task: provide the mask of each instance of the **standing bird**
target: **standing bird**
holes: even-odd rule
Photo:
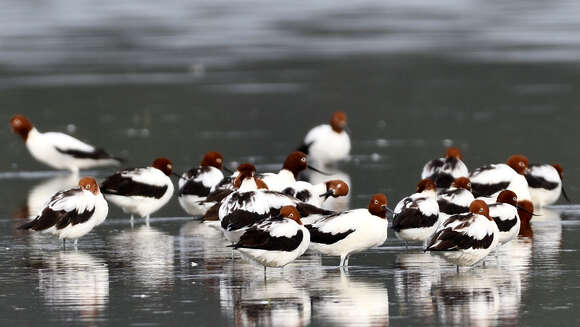
[[[367,209],[355,209],[337,213],[324,217],[312,225],[307,225],[307,228],[310,232],[310,245],[311,249],[326,255],[340,256],[340,267],[347,267],[350,255],[378,246],[383,244],[387,238],[388,224],[386,218],[386,214],[388,210],[387,203],[387,197],[383,194],[375,194],[371,198]]]
[[[490,217],[494,220],[498,227],[499,233],[499,244],[502,245],[516,239],[519,233],[521,223],[518,211],[521,210],[526,210],[526,209],[518,205],[517,196],[513,191],[505,190],[498,195],[496,203],[488,205]]]
[[[285,206],[281,208],[278,216],[265,219],[255,225],[244,232],[236,244],[232,245],[234,249],[240,251],[243,256],[264,266],[264,273],[267,267],[282,267],[293,261],[304,253],[308,248],[310,241],[310,235],[308,231],[302,224],[298,210],[292,206]]]
[[[73,188],[66,191],[57,192],[33,220],[18,227],[20,229],[31,229],[35,231],[45,231],[55,234],[62,240],[64,246],[67,239],[73,239],[76,248],[78,239],[88,233],[96,226],[102,223],[106,219],[108,212],[108,205],[100,191],[99,187],[94,178],[90,177],[83,177],[78,184],[79,188]]]
[[[391,227],[398,238],[406,242],[411,241],[423,241],[434,233],[439,223],[439,209],[437,199],[436,187],[433,181],[425,179],[420,181],[417,187],[417,192],[401,200],[395,208]]]
[[[449,189],[438,194],[437,199],[439,210],[440,221],[446,220],[449,216],[457,214],[469,212],[469,205],[475,200],[473,195],[471,192],[471,184],[469,178],[461,177],[454,181]]]
[[[303,145],[298,150],[308,154],[311,160],[319,165],[325,166],[340,161],[348,159],[351,148],[351,142],[348,134],[347,121],[347,115],[343,112],[335,112],[332,116],[329,124],[324,124],[314,127],[306,134]]]
[[[101,184],[101,188],[107,199],[119,207],[125,212],[131,214],[131,222],[133,219],[133,215],[136,214],[146,219],[148,225],[150,215],[158,210],[162,207],[171,199],[174,189],[173,183],[169,177],[172,173],[173,167],[171,161],[166,158],[156,158],[151,167],[126,169],[118,172],[110,176]]]
[[[13,132],[20,135],[24,139],[26,146],[33,157],[37,160],[55,169],[65,169],[77,174],[82,169],[105,166],[119,165],[123,160],[112,156],[102,149],[92,146],[64,133],[54,132],[41,133],[35,128],[27,118],[21,115],[14,115],[10,122]]]
[[[214,203],[205,201],[213,188],[221,182],[224,178],[222,170],[224,160],[221,154],[217,152],[207,152],[204,156],[199,166],[190,170],[182,175],[178,182],[179,191],[178,192],[178,199],[181,206],[189,215],[203,215]]]
[[[459,266],[471,266],[479,262],[495,249],[499,243],[499,231],[497,225],[490,216],[488,206],[483,200],[476,200],[471,203],[469,213],[454,215],[450,217],[445,221],[441,223],[434,235],[433,235],[424,251],[430,251],[441,255],[448,261],[453,264],[457,265],[457,271],[459,271]]]
[[[445,158],[434,159],[425,164],[421,176],[422,179],[430,179],[435,182],[437,188],[441,188],[445,189],[450,187],[454,180],[461,177],[468,177],[469,175],[468,169],[462,160],[462,155],[460,151],[457,147],[449,147],[446,152]]]
[[[295,206],[302,217],[311,219],[315,216],[332,214],[332,212],[304,203],[293,197],[282,193],[261,188],[258,184],[259,179],[255,177],[255,167],[251,164],[241,164],[238,168],[239,174],[233,185],[238,189],[222,200],[218,213],[220,224],[226,238],[235,244],[244,232],[258,222],[266,218],[278,216],[281,208],[285,206]]]
[[[505,164],[492,164],[477,169],[470,174],[469,178],[471,182],[473,196],[477,198],[482,197],[487,202],[494,202],[500,192],[506,189],[513,191],[517,195],[518,199],[527,200],[531,200],[531,196],[528,188],[528,184],[524,175],[528,169],[528,159],[522,155],[512,155]]]
[[[528,183],[529,189],[534,206],[541,207],[555,203],[562,194],[569,203],[570,201],[563,186],[563,169],[561,165],[557,164],[550,165],[548,164],[532,164],[524,175]]]
[[[313,184],[303,181],[297,181],[294,185],[283,190],[282,193],[292,196],[303,202],[319,207],[322,206],[323,202],[330,197],[335,198],[348,195],[349,187],[343,180],[331,180],[326,182],[317,184]]]
[[[304,152],[296,151],[289,154],[286,159],[281,170],[277,173],[264,173],[257,175],[267,186],[269,190],[280,192],[289,187],[293,186],[296,182],[300,173],[301,172],[308,168],[314,171],[321,173],[319,170],[308,164],[307,160],[307,156]]]

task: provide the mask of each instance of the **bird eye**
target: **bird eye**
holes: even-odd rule
[[[519,166],[523,167],[524,165],[524,163],[523,162],[519,162]]]
[[[468,183],[467,186],[470,187],[471,187],[471,183]]]
[[[292,213],[290,213],[289,217],[292,218],[294,217],[294,214]]]
[[[301,159],[302,162],[306,162],[306,158],[304,157],[302,158]]]
[[[517,198],[515,197],[513,197],[513,201],[517,201]]]
[[[479,211],[482,212],[485,210],[482,208],[480,208]]]
[[[221,163],[222,161],[222,159],[221,158],[217,158],[216,161],[217,163]]]
[[[378,204],[378,200],[375,200],[374,203],[377,204]]]

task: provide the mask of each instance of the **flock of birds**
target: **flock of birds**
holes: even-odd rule
[[[240,164],[229,176],[225,176],[224,157],[218,152],[207,152],[198,166],[181,175],[174,173],[172,161],[159,157],[148,167],[121,170],[106,178],[100,185],[91,177],[79,178],[78,187],[55,193],[38,214],[18,228],[55,234],[65,243],[67,239],[76,241],[107,219],[109,201],[129,214],[144,217],[147,223],[150,216],[169,202],[175,191],[170,176],[178,177],[178,197],[180,205],[189,215],[202,216],[204,224],[223,232],[223,236],[246,258],[267,267],[283,267],[309,250],[340,258],[340,267],[347,267],[351,255],[383,244],[387,238],[387,212],[392,213],[391,227],[398,238],[406,242],[422,242],[424,250],[440,255],[457,266],[474,266],[498,247],[525,233],[535,208],[555,203],[561,194],[569,201],[563,187],[563,168],[558,164],[530,165],[523,155],[513,155],[504,163],[487,165],[469,172],[458,148],[450,147],[444,157],[430,161],[424,167],[415,193],[400,200],[394,210],[389,209],[386,194],[372,195],[366,208],[337,211],[325,209],[322,204],[329,199],[347,196],[350,186],[342,180],[329,180],[317,185],[298,180],[300,172],[310,169],[323,173],[308,163],[324,166],[349,158],[351,147],[345,112],[335,112],[328,124],[319,125],[308,132],[300,149],[289,154],[278,173],[258,173],[251,163]],[[26,117],[17,114],[10,120],[12,130],[23,138],[29,151],[34,158],[56,169],[66,169],[77,175],[81,169],[122,164],[123,160],[63,133],[38,131]]]

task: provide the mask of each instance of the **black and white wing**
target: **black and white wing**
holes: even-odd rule
[[[416,193],[400,201],[395,208],[392,224],[392,229],[396,231],[412,228],[431,227],[437,222],[439,214],[439,208],[437,202],[419,193]]]
[[[486,217],[470,213],[451,216],[440,225],[428,244],[426,251],[453,251],[471,249],[486,249],[490,247],[494,240],[494,231],[493,226]]]
[[[267,219],[248,229],[241,237],[239,241],[232,247],[240,248],[256,249],[274,251],[294,251],[302,242],[304,235],[298,224],[292,220],[280,217]]]
[[[145,168],[141,168],[129,169],[118,172],[108,177],[101,185],[101,191],[103,194],[123,196],[141,196],[159,199],[164,195],[168,188],[166,181],[166,175],[157,169],[152,167],[147,167]]]
[[[42,135],[50,144],[52,144],[57,151],[63,154],[68,155],[76,159],[108,160],[114,161],[120,163],[124,160],[112,156],[103,149],[95,147],[66,134],[57,132],[47,132]]]
[[[70,225],[74,225],[88,221],[95,212],[96,197],[90,192],[76,188],[56,193],[38,215],[31,221],[18,227],[20,229],[31,229],[37,231],[42,231],[54,227],[58,230],[62,229]]]

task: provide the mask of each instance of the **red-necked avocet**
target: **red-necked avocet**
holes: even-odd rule
[[[447,150],[444,158],[434,159],[425,164],[421,176],[422,179],[430,179],[435,182],[436,186],[443,189],[449,188],[454,180],[461,177],[468,177],[469,175],[468,169],[462,160],[462,154],[458,147],[449,147]]]
[[[349,158],[351,147],[351,143],[347,127],[347,115],[343,112],[335,112],[332,116],[329,124],[322,124],[311,129],[305,136],[303,145],[298,149],[307,154],[313,163],[323,166],[345,160]]]
[[[47,132],[43,133],[37,130],[27,118],[21,115],[14,115],[10,122],[13,131],[18,134],[23,138],[30,153],[35,159],[55,169],[65,169],[77,174],[81,169],[85,169],[104,166],[119,165],[123,160],[112,156],[102,149],[95,147],[66,134],[58,132]]]
[[[172,174],[173,168],[171,161],[166,158],[157,158],[150,167],[126,169],[118,172],[108,177],[101,185],[101,189],[106,198],[125,212],[131,214],[131,220],[135,214],[147,219],[147,224],[151,214],[152,214],[168,203],[171,198],[174,191],[174,186],[169,176]]]
[[[30,229],[36,231],[45,231],[56,235],[63,240],[63,246],[68,238],[74,241],[75,247],[79,238],[87,234],[96,226],[102,223],[106,219],[108,212],[108,205],[99,189],[99,187],[94,178],[90,177],[83,177],[78,184],[79,187],[59,192],[52,196],[48,202],[40,212],[33,220],[18,227],[20,229]]]

